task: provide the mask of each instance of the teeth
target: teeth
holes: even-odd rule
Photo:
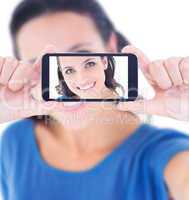
[[[78,87],[82,90],[86,90],[89,89],[94,86],[94,83],[91,84],[84,87]]]

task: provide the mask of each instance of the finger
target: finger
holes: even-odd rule
[[[41,52],[39,56],[35,62],[32,67],[33,72],[32,77],[32,84],[31,82],[32,87],[38,86],[36,85],[41,81],[42,75],[41,77],[42,71],[42,57],[47,53],[53,53],[57,52],[57,50],[56,46],[52,45],[48,44],[50,45],[46,45],[45,47]],[[41,86],[39,85],[38,85],[39,87]]]
[[[52,53],[57,52],[57,48],[53,45],[47,45],[41,53],[37,60],[36,61],[33,66],[33,74],[34,72],[33,77],[34,77],[32,81],[32,95],[37,99],[42,101],[42,79],[41,81],[42,75],[41,77],[42,71],[42,59],[43,55],[45,55],[47,53]]]
[[[179,64],[182,59],[183,58],[172,57],[174,58],[170,58],[164,61],[163,64],[172,82],[173,86],[178,86],[183,85],[183,81],[181,73],[179,68]]]
[[[19,65],[13,75],[8,85],[9,89],[15,92],[20,90],[23,89],[24,85],[26,84],[30,84],[31,87],[35,86],[40,80],[41,71],[40,70],[41,64],[40,64],[43,54],[50,52],[52,48],[52,45],[51,48],[48,44],[43,50],[37,60],[33,65],[22,61],[19,62]]]
[[[32,68],[31,64],[25,63],[21,61],[19,61],[19,63],[10,80],[9,79],[8,87],[11,91],[15,92],[20,90],[23,89],[24,85],[28,83],[31,77]]]
[[[3,65],[5,61],[5,58],[1,57],[0,58],[0,73],[1,73]]]
[[[38,113],[42,113],[44,115],[49,115],[53,112],[60,112],[61,110],[62,108],[63,110],[64,104],[60,102],[50,101],[38,101],[38,104],[40,112]]]
[[[57,49],[55,45],[48,44],[50,45],[46,45],[45,47],[41,52],[41,53],[33,65],[33,68],[35,72],[39,72],[39,74],[41,73],[42,59],[43,56],[47,53],[53,53],[57,52]]]
[[[31,98],[30,109],[34,114],[35,115],[49,115],[53,112],[60,112],[61,110],[64,106],[64,104],[60,102],[52,101],[45,101],[41,100],[43,101],[36,100],[31,94]]]
[[[170,78],[167,72],[164,67],[163,62],[162,60],[158,60],[153,62],[149,65],[149,71],[151,75],[156,82],[156,83],[160,89],[166,90],[167,89],[171,87],[172,87],[172,83]]]
[[[16,59],[9,57],[8,57],[4,60],[4,64],[3,64],[0,76],[0,84],[1,84],[5,86],[7,85],[9,80],[14,72],[18,64],[18,61]]]
[[[121,111],[127,111],[132,112],[138,114],[158,115],[163,115],[165,109],[163,105],[162,104],[161,100],[158,100],[158,98],[153,98],[155,99],[145,100],[140,100],[125,102],[121,102],[117,105],[117,109]]]
[[[152,86],[157,84],[154,82],[156,81],[154,81],[149,72],[149,65],[151,61],[150,60],[142,51],[135,47],[131,45],[129,45],[125,47],[122,50],[123,53],[130,53],[136,55],[138,59],[139,66],[145,77]]]
[[[42,115],[45,114],[45,109],[46,111],[48,107],[43,105],[43,107],[42,108],[41,102],[39,102],[32,98],[30,91],[32,89],[28,86],[30,85],[24,85],[23,91],[19,91],[16,95],[17,96],[19,96],[19,103],[17,99],[18,105],[16,103],[14,106],[14,112],[11,112],[11,118],[16,119],[29,117],[38,115]],[[22,102],[20,105],[20,101]],[[11,95],[13,94],[12,92]]]
[[[60,111],[60,104],[58,109],[57,107],[58,106],[54,104],[54,101],[52,105],[51,102],[42,102],[38,101],[32,97],[31,93],[31,89],[29,85],[24,85],[24,87],[23,91],[20,91],[14,95],[13,93],[11,91],[10,95],[12,96],[11,99],[14,99],[14,97],[15,95],[16,97],[15,101],[13,100],[11,101],[13,101],[11,105],[13,108],[14,106],[14,112],[11,112],[11,118],[17,119],[25,117],[29,117],[39,115],[41,115],[52,112],[54,108],[55,109]]]
[[[37,81],[39,82],[35,85],[35,82],[33,86],[32,84],[31,93],[31,94],[33,97],[34,98],[39,101],[43,101],[42,94],[42,85],[41,81]]]
[[[185,84],[189,84],[189,57],[185,57],[187,58],[182,59],[180,63],[179,62],[179,67],[181,72],[182,78]]]

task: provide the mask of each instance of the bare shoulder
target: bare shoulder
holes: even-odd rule
[[[179,153],[174,156],[170,161],[166,167],[165,170],[165,178],[168,180],[174,179],[174,177],[178,180],[179,178],[182,179],[182,174],[184,178],[185,176],[186,178],[187,173],[189,177],[189,151],[185,151],[180,153]],[[175,172],[177,175],[179,171],[179,177],[177,176],[175,176]]]
[[[166,167],[164,173],[166,183],[169,189],[172,196],[176,199],[181,199],[186,200],[184,199],[189,198],[189,196],[186,197],[186,195],[189,195],[189,192],[187,188],[189,188],[189,151],[185,151],[175,155],[169,162]],[[183,195],[182,197],[180,196]],[[185,194],[185,198],[184,196]]]

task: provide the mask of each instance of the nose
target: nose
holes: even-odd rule
[[[89,81],[89,76],[85,73],[81,71],[77,74],[77,85],[80,85],[82,87],[87,86],[85,85],[89,84],[90,80]]]

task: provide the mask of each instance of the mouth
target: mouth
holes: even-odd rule
[[[68,112],[72,111],[76,111],[84,107],[84,105],[85,107],[87,103],[85,102],[64,102],[64,106],[63,110],[66,111],[70,111]]]
[[[81,86],[77,86],[78,91],[79,90],[86,91],[93,88],[96,84],[96,82],[92,82],[94,83],[91,83],[82,87]]]
[[[82,101],[78,102],[64,102],[64,106],[63,110],[66,111],[70,112],[74,111],[78,111],[85,107],[87,104],[87,102],[83,102]],[[93,82],[82,87],[77,86],[77,89],[81,91],[86,91],[91,89],[95,87],[96,83],[96,82],[97,81]]]

